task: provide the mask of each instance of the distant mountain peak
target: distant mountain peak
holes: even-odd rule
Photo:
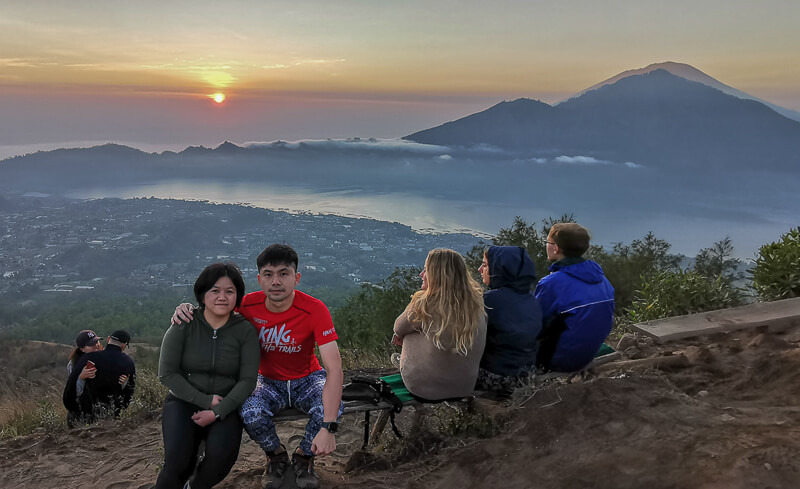
[[[243,148],[231,142],[226,140],[226,141],[219,145],[215,150],[215,151],[222,152],[228,152],[241,150],[245,148]]]
[[[701,83],[741,99],[754,100],[767,106],[785,117],[800,122],[800,112],[782,107],[763,100],[725,84],[689,64],[671,61],[650,64],[643,68],[627,70],[575,94],[561,103],[574,99],[588,92],[619,81],[625,78],[644,74],[659,70],[664,70],[676,76],[692,81]]]
[[[783,116],[762,103],[734,96],[700,81],[690,80],[667,69],[679,67],[682,74],[693,71],[692,67],[675,63],[660,63],[627,75],[554,106],[527,99],[499,103],[481,112],[409,135],[403,138],[421,143],[463,148],[480,147],[497,148],[530,158],[550,158],[560,155],[581,155],[604,161],[632,162],[652,168],[667,168],[671,171],[682,171],[687,167],[701,166],[710,170],[748,168],[756,161],[763,167],[784,170],[795,167],[800,148],[800,123]]]

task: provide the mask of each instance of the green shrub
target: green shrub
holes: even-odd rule
[[[122,414],[123,417],[133,417],[142,414],[161,411],[168,389],[159,381],[156,370],[147,367],[143,369],[137,368],[136,385],[134,395],[129,406]]]
[[[654,275],[664,272],[677,270],[679,260],[679,256],[669,253],[671,246],[668,242],[657,237],[650,231],[641,239],[634,240],[628,245],[621,243],[615,243],[610,252],[593,246],[585,256],[597,262],[602,268],[606,277],[614,288],[615,296],[616,313],[620,315],[631,306],[638,290],[642,289],[644,282]]]
[[[740,290],[732,285],[722,275],[715,278],[709,278],[694,270],[684,271],[664,271],[646,278],[637,292],[632,304],[626,312],[630,322],[640,322],[737,306],[742,303],[742,294]]]
[[[796,297],[800,297],[800,227],[791,229],[787,234],[781,236],[779,241],[763,245],[760,249],[754,267],[751,271],[753,278],[753,286],[761,300],[770,301]]]
[[[383,350],[389,345],[392,336],[394,321],[403,311],[410,300],[412,294],[421,288],[420,268],[413,267],[409,268],[398,268],[387,278],[377,284],[363,284],[360,291],[348,299],[345,305],[335,310],[333,316],[340,339],[339,341],[343,348],[370,350],[378,349]]]

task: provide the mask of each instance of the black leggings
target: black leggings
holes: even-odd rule
[[[198,426],[190,417],[201,409],[169,394],[164,404],[162,422],[165,458],[163,467],[160,472],[154,489],[181,489],[188,480],[193,489],[201,489],[210,488],[224,479],[230,471],[238,457],[242,434],[243,424],[237,412],[230,413],[224,420],[220,419],[205,427]],[[197,464],[198,449],[202,439],[206,439],[205,454],[201,462]]]

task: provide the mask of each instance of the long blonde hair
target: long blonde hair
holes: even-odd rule
[[[485,316],[482,289],[467,270],[466,262],[461,254],[451,249],[435,249],[429,252],[424,266],[428,287],[415,293],[405,310],[410,322],[419,322],[423,325],[421,331],[440,349],[444,349],[443,340],[452,345],[449,349],[454,353],[466,356],[471,349],[478,329]]]

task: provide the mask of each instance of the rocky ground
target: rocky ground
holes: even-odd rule
[[[624,338],[619,359],[578,376],[540,381],[518,391],[512,400],[504,402],[478,400],[468,412],[442,405],[430,409],[421,428],[411,431],[412,408],[403,411],[399,421],[406,438],[397,441],[388,429],[377,445],[366,452],[360,451],[363,416],[347,415],[336,453],[317,462],[324,488],[550,488],[679,489],[800,488],[800,325],[778,332],[759,330],[740,331],[658,345],[647,339],[632,337]],[[0,442],[0,488],[147,488],[153,483],[163,456],[158,412],[129,419],[105,422],[79,430],[52,430]],[[226,480],[217,487],[258,489],[265,457],[245,435],[238,462]],[[302,432],[302,421],[282,425],[282,438],[292,447]]]

